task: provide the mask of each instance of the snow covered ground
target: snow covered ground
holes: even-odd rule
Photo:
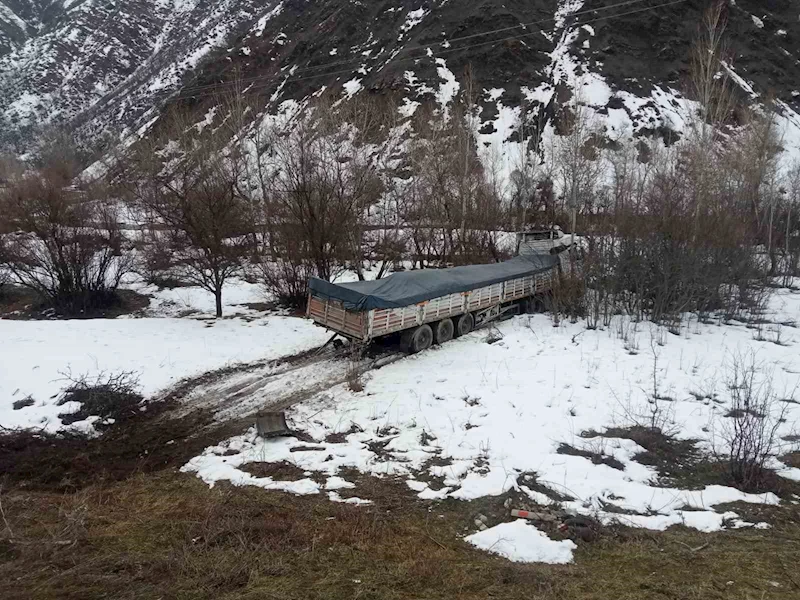
[[[264,303],[271,300],[262,285],[234,277],[226,283],[223,292],[223,320],[214,320],[215,304],[213,295],[198,286],[163,288],[144,282],[139,275],[129,274],[121,287],[150,297],[149,305],[135,314],[109,319],[41,320],[0,320],[0,402],[0,426],[8,428],[42,428],[50,432],[63,428],[58,414],[77,410],[78,406],[58,405],[59,397],[72,378],[85,377],[89,380],[101,375],[130,372],[136,377],[145,397],[156,395],[184,379],[235,364],[277,359],[321,345],[331,337],[328,332],[305,319],[261,310]],[[355,273],[345,270],[339,277],[340,282],[357,280]],[[364,274],[367,279],[377,276],[378,265],[365,267]],[[33,405],[15,409],[14,403],[31,397]],[[82,421],[70,425],[71,428],[86,429],[89,423]]]
[[[196,286],[178,287],[161,289],[153,285],[148,285],[135,276],[123,287],[151,297],[150,304],[144,311],[145,316],[162,317],[183,316],[190,315],[197,317],[213,317],[215,313],[215,300],[213,295],[206,290]],[[250,305],[263,304],[268,299],[263,286],[235,278],[223,287],[223,316],[242,315],[250,315],[260,313]]]
[[[243,380],[256,391],[227,406],[222,419],[254,411],[269,400],[302,391],[309,398],[288,410],[290,425],[314,440],[313,446],[292,437],[261,441],[253,429],[210,448],[183,467],[212,485],[221,480],[297,494],[325,494],[333,502],[370,503],[339,471],[350,466],[370,475],[400,475],[421,499],[474,499],[515,490],[539,505],[553,504],[553,493],[570,498],[559,505],[571,512],[659,531],[679,523],[705,532],[748,525],[736,513],[715,508],[728,502],[778,503],[773,494],[754,495],[714,484],[692,491],[660,486],[656,471],[633,460],[642,449],[629,439],[584,435],[646,419],[653,393],[671,399],[660,404],[682,438],[698,439],[707,450],[725,419],[730,396],[725,383],[735,356],[750,352],[764,374],[771,374],[779,398],[792,398],[800,380],[800,329],[800,293],[778,289],[770,302],[769,323],[759,332],[742,324],[714,325],[692,323],[675,336],[649,323],[634,323],[620,316],[607,329],[589,330],[584,322],[554,325],[549,315],[521,316],[367,373],[362,392],[351,391],[341,376],[342,364],[330,361],[301,365],[283,375],[269,370],[239,374],[219,383],[218,393],[189,395],[184,401],[213,409],[228,387],[239,389]],[[31,321],[0,320],[0,426],[61,428],[58,415],[71,407],[55,405],[68,378],[131,370],[138,375],[144,395],[155,395],[184,378],[232,364],[278,358],[323,344],[329,334],[303,319],[261,312],[245,305],[266,300],[260,287],[237,280],[225,291],[225,312],[233,317],[214,321],[212,297],[196,288],[160,290],[133,280],[125,285],[154,297],[142,316],[111,319]],[[529,522],[502,523],[466,538],[471,543],[514,561],[570,562],[573,545],[550,539]],[[242,468],[246,463],[288,461],[307,472],[299,481],[280,481],[252,475]],[[576,455],[557,452],[562,444],[616,459],[622,469]],[[796,433],[800,405],[790,404],[779,436]],[[774,463],[783,477],[800,479],[800,470]],[[34,405],[15,410],[12,403],[30,396]],[[532,475],[541,487],[532,490],[526,483]]]
[[[621,317],[607,330],[589,330],[584,322],[555,326],[547,315],[517,317],[496,327],[502,339],[490,344],[485,329],[367,374],[363,391],[355,392],[340,384],[289,410],[290,425],[314,439],[314,449],[301,449],[296,438],[261,440],[252,430],[209,449],[183,467],[212,485],[221,480],[307,494],[325,492],[327,487],[309,478],[293,484],[247,474],[238,467],[253,461],[289,461],[310,474],[317,473],[337,482],[339,468],[352,467],[377,476],[387,474],[402,475],[421,499],[453,498],[466,500],[499,495],[511,489],[524,493],[536,504],[550,504],[550,496],[525,486],[523,474],[535,473],[537,483],[569,498],[561,506],[574,513],[589,514],[601,520],[657,530],[679,523],[706,532],[747,525],[735,513],[714,509],[717,505],[734,501],[773,504],[780,500],[772,494],[756,495],[717,485],[689,491],[657,485],[657,471],[632,459],[642,449],[629,439],[581,436],[582,432],[629,425],[646,416],[655,384],[663,406],[682,438],[696,438],[705,449],[718,433],[730,400],[726,382],[734,356],[751,352],[764,374],[771,374],[778,397],[790,399],[800,380],[799,330],[787,323],[800,322],[800,293],[780,289],[772,299],[770,316],[775,323],[765,328],[762,341],[755,340],[755,331],[741,324],[713,325],[693,323],[676,336],[647,323],[634,324]],[[571,550],[567,545],[550,546],[529,523],[497,526],[467,539],[480,547],[489,547],[514,560],[568,561]],[[562,443],[617,459],[622,469],[556,451]],[[795,432],[800,406],[787,403],[786,421],[779,426],[781,437]],[[799,471],[776,465],[784,476],[797,477]],[[333,433],[345,434],[344,441],[325,441]]]
[[[225,314],[243,314],[246,318],[213,319],[214,300],[212,295],[194,286],[162,290],[132,281],[126,286],[154,296],[143,317],[81,320],[0,320],[0,425],[7,428],[32,427],[53,431],[62,427],[58,415],[79,407],[57,406],[60,393],[73,377],[93,377],[126,371],[135,374],[145,396],[152,396],[185,378],[238,363],[279,358],[323,344],[330,337],[326,331],[301,318],[259,312],[241,305],[266,300],[259,286],[236,280],[224,289]],[[13,403],[31,397],[34,405],[14,410]],[[86,424],[79,422],[71,426],[80,428]],[[176,318],[190,312],[192,317]]]

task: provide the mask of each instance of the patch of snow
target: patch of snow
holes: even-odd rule
[[[495,101],[499,99],[506,91],[502,88],[491,88],[493,89],[485,90],[485,94],[489,102],[490,101]]]
[[[762,29],[764,28],[764,24],[763,20],[759,18],[754,15],[751,15],[751,18],[754,25],[759,28]]]
[[[215,116],[219,106],[214,106],[208,110],[203,120],[194,125],[200,134],[204,129],[212,124]]]
[[[433,88],[421,82],[413,71],[408,70],[404,72],[404,76],[408,88],[416,93],[416,95],[433,94],[434,92]]]
[[[567,19],[574,13],[583,8],[584,0],[559,0],[555,13],[554,24],[554,29],[559,30],[565,27]]]
[[[420,105],[420,102],[414,101],[407,98],[403,98],[403,103],[398,109],[399,114],[406,118],[412,117]]]
[[[743,90],[750,95],[750,97],[754,99],[758,97],[759,95],[750,84],[739,75],[735,71],[726,61],[720,61],[727,73],[736,84]]]
[[[521,111],[519,107],[506,106],[500,101],[496,99],[497,116],[494,120],[486,122],[475,128],[482,161],[489,168],[499,169],[498,174],[502,181],[508,181],[511,173],[521,162],[522,154],[527,151],[521,141],[513,142],[509,139],[519,126]],[[502,89],[488,91],[489,98],[498,98],[504,93]],[[486,125],[491,125],[492,133],[481,133]]]
[[[551,86],[547,83],[543,81],[540,85],[533,89],[526,86],[521,86],[521,91],[523,95],[528,102],[534,103],[534,102],[545,105],[551,100],[553,93]]]
[[[445,59],[440,58],[436,58],[437,70],[438,77],[444,82],[440,83],[439,88],[435,95],[437,101],[443,109],[454,99],[460,88],[460,85],[451,71],[447,68]]]
[[[12,24],[22,32],[26,32],[28,28],[28,24],[9,8],[4,3],[0,3],[0,17],[7,22]]]
[[[330,50],[329,53],[330,56],[334,56],[338,54],[338,49],[336,48],[334,48]]]
[[[645,409],[655,359],[652,352],[630,353],[615,332],[625,327],[638,328],[622,316],[607,330],[587,330],[584,323],[553,325],[547,316],[518,317],[497,325],[503,343],[487,344],[480,330],[428,351],[395,362],[369,374],[363,392],[352,392],[342,383],[289,409],[292,427],[317,441],[324,451],[290,452],[298,440],[260,440],[253,431],[206,450],[192,465],[209,482],[219,462],[234,463],[290,460],[304,470],[336,476],[341,468],[355,468],[367,474],[404,476],[421,498],[473,499],[519,489],[538,503],[546,503],[542,488],[535,493],[518,480],[522,473],[536,472],[538,484],[573,498],[562,503],[565,510],[640,527],[662,529],[681,523],[705,532],[721,529],[738,518],[734,513],[717,512],[715,506],[733,502],[777,504],[780,500],[772,494],[747,494],[732,488],[713,485],[695,491],[659,486],[657,472],[633,459],[642,449],[627,439],[580,437],[581,432],[630,424],[631,415]],[[669,337],[664,347],[655,346],[658,357],[656,367],[663,391],[674,399],[669,406],[682,438],[700,440],[700,449],[708,452],[710,441],[707,425],[725,413],[723,376],[731,353],[756,347],[760,359],[775,366],[776,388],[794,389],[800,367],[796,336],[784,346],[752,340],[752,332],[740,326],[692,325],[692,333]],[[771,300],[769,313],[777,322],[800,319],[800,295],[779,289]],[[561,443],[614,457],[624,468],[620,469],[557,451]],[[790,434],[800,414],[800,409],[792,405],[777,435]],[[660,334],[656,325],[645,325],[635,333],[643,347],[649,347],[648,338]],[[444,483],[436,490],[418,478],[421,468]],[[354,429],[341,444],[324,442],[331,434],[348,430]],[[450,464],[426,467],[433,455]],[[703,398],[716,394],[721,402],[695,399],[698,390]],[[383,447],[380,457],[369,449],[378,440]]]
[[[7,107],[5,111],[7,115],[13,115],[23,123],[28,124],[34,121],[38,112],[47,103],[47,99],[27,91],[23,91],[16,100],[15,100]]]
[[[342,498],[338,493],[334,491],[329,491],[328,496],[329,500],[334,502],[350,504],[359,505],[369,505],[373,503],[371,500],[367,500],[356,497]]]
[[[223,462],[218,466],[217,477],[207,482],[212,488],[216,481],[223,478],[234,486],[253,486],[262,488],[267,490],[282,491],[298,495],[310,495],[320,493],[320,488],[319,484],[308,478],[295,481],[276,481],[269,477],[258,477],[246,472],[227,465]],[[187,464],[182,470],[190,470]],[[223,472],[227,476],[219,477]]]
[[[261,37],[263,34],[267,24],[270,20],[282,13],[284,7],[282,2],[281,2],[260,18],[257,22],[253,30],[255,37]]]
[[[348,98],[354,95],[362,89],[361,79],[357,78],[353,78],[343,84],[343,90]]]
[[[503,557],[514,562],[532,563],[565,564],[572,562],[573,556],[573,550],[577,548],[576,544],[570,540],[556,541],[551,539],[544,533],[522,518],[514,521],[497,525],[465,537],[466,541],[478,548]]]
[[[333,476],[328,478],[325,485],[325,489],[328,490],[351,489],[356,487],[353,483],[347,481],[340,477],[336,476]]]
[[[411,11],[410,10],[406,17],[406,20],[400,28],[401,33],[404,34],[414,27],[420,23],[423,19],[430,11],[423,8],[419,8],[419,9]]]
[[[213,318],[215,311],[215,300],[213,294],[198,286],[190,286],[160,289],[154,285],[147,284],[138,277],[132,276],[123,281],[124,287],[150,297],[150,304],[143,310],[143,316],[152,317],[176,317],[190,314],[195,317],[204,317]],[[245,281],[238,278],[230,278],[223,291],[223,309],[228,316],[245,314],[249,315],[253,313],[245,304],[260,303],[270,299],[265,293],[261,285]],[[142,215],[132,214],[125,220],[130,223],[139,219]]]

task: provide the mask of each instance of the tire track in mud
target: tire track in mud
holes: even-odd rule
[[[352,350],[348,347],[326,350],[324,346],[306,352],[267,363],[259,362],[208,373],[179,385],[167,396],[178,401],[178,407],[172,411],[172,418],[181,418],[197,411],[211,412],[214,422],[246,427],[251,425],[259,412],[285,409],[345,382],[350,378],[397,361],[405,357],[404,353],[392,351],[356,359],[352,358]]]

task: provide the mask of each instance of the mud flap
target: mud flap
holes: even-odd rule
[[[267,412],[256,417],[256,427],[258,436],[265,438],[288,435],[292,433],[288,427],[286,422],[285,413],[282,411],[278,412]]]

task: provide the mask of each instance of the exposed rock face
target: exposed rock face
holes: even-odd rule
[[[515,111],[524,101],[550,115],[575,95],[604,121],[609,137],[636,134],[670,135],[680,133],[691,45],[707,3],[703,0],[531,0],[521,1],[393,0],[0,0],[0,138],[15,151],[23,152],[35,127],[45,124],[74,127],[83,139],[125,135],[147,128],[168,103],[182,103],[205,115],[238,72],[244,86],[275,108],[285,99],[302,98],[325,87],[353,93],[392,95],[400,105],[423,100],[446,103],[459,91],[465,67],[471,66],[482,106],[483,132],[491,143],[504,142],[514,134]],[[738,0],[726,7],[733,72],[743,95],[768,95],[779,101],[783,126],[794,130],[786,136],[786,146],[800,146],[799,119],[800,101],[800,20],[791,0]]]

